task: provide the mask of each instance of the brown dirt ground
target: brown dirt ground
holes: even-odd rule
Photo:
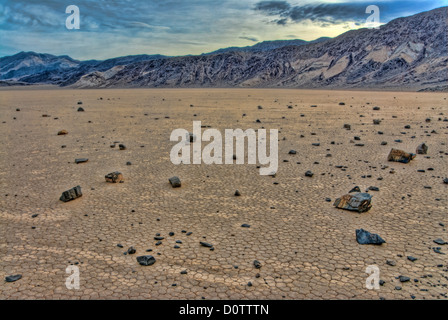
[[[448,269],[446,256],[432,250],[438,246],[447,255],[447,245],[437,245],[432,241],[438,237],[447,241],[447,185],[442,183],[447,174],[447,122],[441,121],[448,116],[447,93],[419,93],[261,89],[174,89],[56,90],[10,89],[0,91],[0,131],[2,146],[0,153],[0,277],[22,273],[22,280],[0,284],[0,299],[374,299],[447,299]],[[194,119],[219,130],[255,128],[279,129],[279,169],[276,177],[260,176],[256,165],[172,165],[168,154],[175,143],[169,141],[171,131],[179,127],[191,131]],[[332,203],[356,185],[363,191],[370,186],[379,186],[380,192],[373,192],[372,210],[362,214],[335,209]],[[387,156],[392,146],[412,153],[422,141],[430,147],[427,156],[419,155],[409,164],[387,162]],[[380,246],[358,244],[354,233],[359,227],[378,234],[388,242]],[[378,291],[365,288],[367,265],[378,265],[384,284]],[[67,266],[79,262],[80,290],[68,290],[65,285]],[[67,203],[58,200],[62,192],[78,185],[82,187],[83,197]],[[104,176],[113,171],[121,171],[126,181],[121,184],[106,183]],[[143,267],[136,262],[136,256],[151,254],[158,260],[153,266]],[[176,175],[182,180],[182,188],[172,188],[167,179]],[[161,246],[154,246],[156,232],[165,237]],[[109,147],[115,141],[126,144],[127,150]],[[214,245],[214,252],[198,244],[206,240]],[[411,277],[411,282],[401,283],[395,278],[401,275]],[[122,254],[131,245],[138,251],[133,255]],[[88,163],[75,164],[74,159],[88,157]],[[255,258],[263,264],[260,270],[253,268]],[[314,172],[312,179],[303,175],[308,169]],[[56,134],[62,128],[69,132],[64,137]],[[86,112],[77,112],[79,100]],[[381,125],[373,125],[372,119],[382,119]],[[174,249],[175,240],[181,240],[180,249]],[[395,260],[396,266],[387,265],[386,260]],[[345,123],[351,124],[351,131],[342,128]],[[296,155],[288,155],[290,149],[298,150]],[[414,262],[408,261],[407,256],[419,258]],[[251,228],[241,228],[242,223],[250,224]],[[242,197],[233,196],[237,188]],[[362,139],[353,143],[354,135]],[[193,232],[188,237],[182,230]]]

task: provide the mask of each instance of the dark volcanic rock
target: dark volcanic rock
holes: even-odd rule
[[[250,225],[248,224],[242,224],[241,227],[246,228],[250,228]]]
[[[76,110],[79,112],[84,112],[85,110],[81,107],[80,107]]]
[[[372,196],[367,193],[356,193],[353,195],[349,194],[345,195],[340,198],[336,199],[333,205],[337,208],[352,211],[356,211],[360,213],[369,211],[372,207],[371,202]]]
[[[257,260],[253,260],[255,261],[253,262],[254,266],[256,269],[260,269],[262,267],[261,263]]]
[[[135,254],[136,252],[135,248],[131,246],[127,251],[128,254]]]
[[[305,176],[309,177],[313,177],[314,173],[313,172],[309,170],[309,172],[308,170],[305,174]]]
[[[119,144],[119,149],[122,150],[126,150],[126,146],[123,144]]]
[[[181,183],[180,179],[176,176],[169,178],[169,181],[172,187],[175,188],[181,187]]]
[[[442,245],[448,244],[448,242],[446,242],[440,238],[436,239],[432,241],[437,244]]]
[[[418,154],[427,154],[428,148],[428,146],[424,143],[421,144],[417,147],[416,152]]]
[[[151,255],[148,255],[144,256],[140,256],[136,258],[138,263],[143,266],[149,266],[153,265],[156,261],[156,259]]]
[[[234,194],[236,196],[241,196],[241,194],[239,190],[236,190]]]
[[[349,193],[356,193],[354,192],[358,193],[361,192],[360,188],[358,187],[360,186],[355,186],[351,191],[350,189]]]
[[[81,187],[79,186],[77,186],[73,188],[62,193],[61,197],[60,198],[61,201],[66,202],[73,200],[82,196]]]
[[[369,244],[382,245],[380,244],[387,242],[381,238],[378,234],[372,234],[369,232],[365,230],[361,229],[357,229],[356,231],[356,235],[357,241],[359,244]]]
[[[78,158],[80,159],[75,159],[75,162],[76,164],[88,162],[88,159],[86,158]]]
[[[205,242],[200,242],[201,245],[205,247],[211,248],[214,246],[212,244]]]
[[[22,277],[23,276],[19,274],[17,275],[6,276],[5,279],[6,282],[14,282],[20,280]]]
[[[290,150],[289,153],[290,155],[294,155],[297,154],[296,150]]]

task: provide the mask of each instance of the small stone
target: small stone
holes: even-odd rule
[[[76,110],[79,112],[84,112],[85,110],[81,107],[80,107]]]
[[[396,262],[393,260],[387,260],[386,263],[387,265],[392,266],[396,266]]]
[[[68,134],[68,131],[66,130],[61,130],[56,134],[59,135],[64,135]]]
[[[256,269],[260,269],[262,267],[261,263],[257,260],[254,260],[253,262],[254,266]]]
[[[212,244],[205,242],[200,242],[201,245],[205,247],[211,248],[214,246]]]
[[[313,172],[309,170],[309,172],[308,170],[305,174],[305,176],[309,177],[313,177],[314,173]]]
[[[427,154],[428,148],[428,146],[424,143],[421,144],[417,147],[416,152],[418,154]]]
[[[355,186],[354,188],[349,191],[349,193],[361,192],[360,188],[358,187],[360,186]]]
[[[137,261],[140,265],[144,266],[148,266],[153,265],[156,261],[156,259],[151,255],[147,255],[145,256],[141,256],[137,257]]]
[[[399,281],[402,282],[406,282],[410,281],[410,278],[409,277],[400,275],[399,277]]]
[[[296,150],[290,150],[289,153],[290,155],[294,155],[297,154]]]
[[[131,246],[127,251],[128,254],[135,254],[136,252],[135,248]]]
[[[120,172],[116,171],[118,172],[113,172],[106,175],[105,178],[106,182],[113,183],[115,183],[120,182],[118,183],[124,182],[124,180],[123,176]]]
[[[80,159],[75,159],[75,162],[76,164],[88,162],[88,159],[86,158],[78,158]]]
[[[176,176],[169,178],[169,181],[172,187],[175,188],[181,187],[181,183],[180,179]]]
[[[446,242],[440,238],[436,239],[432,241],[437,244],[442,245],[448,244],[448,242]]]
[[[239,190],[236,190],[234,194],[236,196],[241,196],[241,194]]]
[[[126,150],[126,146],[123,144],[119,144],[119,149],[122,150]]]
[[[417,261],[415,260],[419,260],[416,258],[411,256],[407,256],[407,259],[411,261],[412,262]]]
[[[6,276],[5,279],[6,282],[14,282],[20,280],[22,277],[23,276],[19,274],[17,275]]]
[[[242,224],[241,227],[246,228],[250,228],[250,225],[248,224]]]

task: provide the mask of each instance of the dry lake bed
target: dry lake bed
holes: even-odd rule
[[[448,299],[448,238],[447,183],[443,181],[448,177],[448,93],[381,92],[263,89],[140,89],[76,90],[19,88],[0,91],[0,277],[22,275],[0,284],[0,299],[357,299]],[[179,127],[192,131],[193,120],[222,132],[226,129],[278,129],[278,170],[275,176],[261,176],[256,164],[173,165],[170,159],[171,132]],[[356,186],[372,195],[370,210],[362,213],[338,209],[332,204]],[[390,162],[387,157],[393,147],[413,154],[422,142],[428,147],[427,154],[418,154],[410,163]],[[380,245],[358,244],[356,232],[360,228],[380,236],[386,242]],[[381,284],[378,289],[366,287],[368,266],[376,266]],[[69,202],[60,201],[61,193],[77,186],[81,186],[82,196]],[[67,267],[79,270],[79,288],[67,287]],[[119,171],[124,183],[107,183],[104,175]],[[153,255],[155,263],[144,267],[137,262],[138,256]],[[168,178],[178,176],[182,187],[173,189]],[[75,158],[89,161],[75,164]]]

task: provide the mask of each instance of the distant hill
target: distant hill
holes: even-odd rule
[[[323,38],[310,43],[302,40],[267,41],[248,47],[232,47],[197,56],[170,57],[158,56],[135,56],[99,61],[79,62],[66,56],[56,57],[49,55],[23,52],[13,56],[0,58],[0,80],[17,81],[24,83],[48,83],[79,88],[136,87],[258,87],[313,88],[356,88],[405,89],[427,91],[446,90],[448,83],[447,7],[443,7],[407,17],[395,19],[377,29],[361,29],[349,31],[335,38]]]
[[[232,52],[260,52],[267,51],[293,45],[296,46],[304,45],[313,43],[317,43],[326,41],[332,38],[328,37],[322,37],[312,41],[307,41],[298,39],[292,40],[282,40],[266,41],[260,42],[252,46],[240,47],[232,47],[219,49],[215,51],[209,53],[203,54],[206,55],[223,53]]]

